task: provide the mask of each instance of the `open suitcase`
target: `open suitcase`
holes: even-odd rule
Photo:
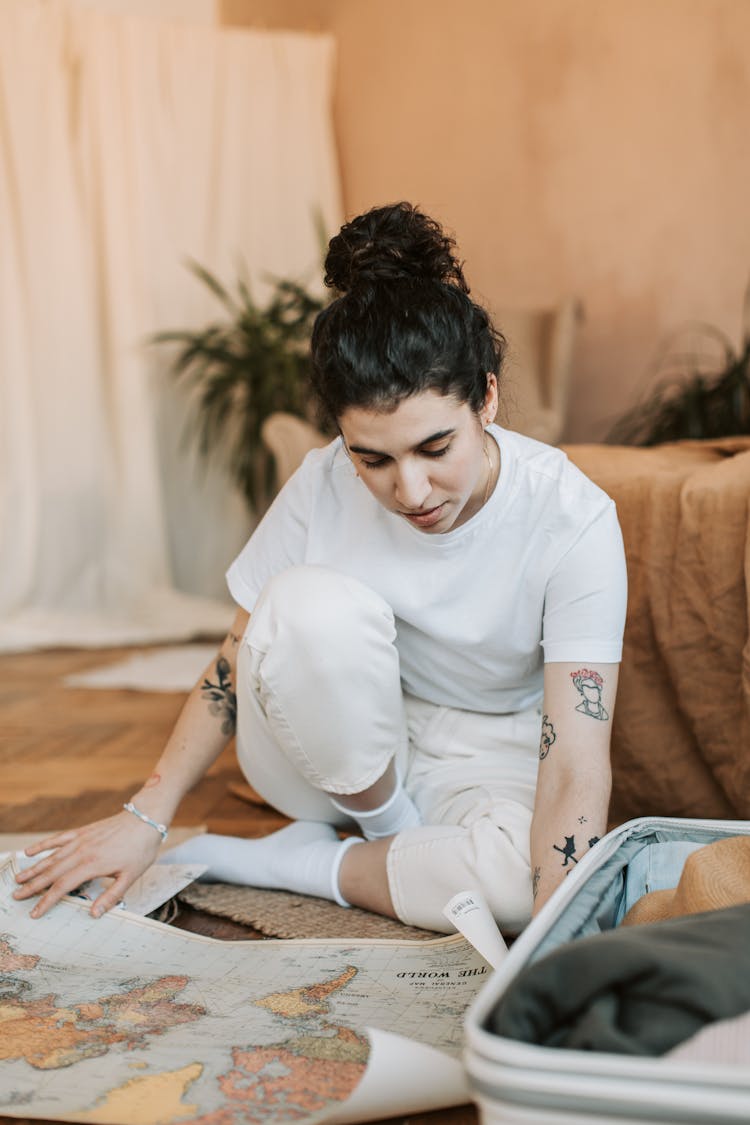
[[[750,821],[715,821],[650,817],[627,822],[606,835],[582,860],[514,944],[507,957],[477,997],[467,1014],[465,1062],[471,1090],[483,1125],[634,1125],[716,1125],[721,1122],[750,1123],[750,1069],[743,1067],[670,1059],[551,1048],[504,1038],[489,1030],[489,1015],[516,975],[526,966],[566,942],[613,928],[642,893],[676,886],[687,854],[722,837],[750,834]]]

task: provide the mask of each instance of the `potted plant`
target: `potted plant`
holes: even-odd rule
[[[657,362],[657,382],[646,398],[629,410],[611,429],[606,438],[607,442],[645,446],[686,439],[704,439],[750,433],[750,284],[745,294],[743,324],[743,343],[738,351],[726,334],[712,325],[700,323],[681,330],[668,340]]]
[[[308,417],[309,340],[314,319],[328,301],[309,293],[301,283],[285,279],[273,279],[270,300],[262,307],[257,304],[246,281],[238,279],[233,293],[208,270],[193,260],[187,266],[221,303],[224,316],[200,329],[163,331],[153,337],[153,343],[177,345],[178,349],[171,365],[172,375],[187,388],[190,396],[189,428],[197,442],[201,457],[221,460],[249,504],[259,513],[266,506],[273,487],[273,461],[262,445],[261,428],[265,419],[276,410]]]

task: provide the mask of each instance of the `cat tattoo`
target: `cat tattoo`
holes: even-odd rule
[[[565,836],[565,846],[560,848],[557,844],[552,847],[564,856],[562,866],[567,868],[569,861],[577,864],[578,861],[575,857],[576,845],[574,836]]]

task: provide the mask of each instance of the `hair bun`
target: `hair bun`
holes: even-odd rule
[[[455,241],[445,234],[438,223],[406,201],[373,209],[344,225],[338,234],[331,239],[325,263],[325,284],[343,293],[378,282],[410,279],[429,280],[453,284],[468,292],[461,265],[454,253]]]

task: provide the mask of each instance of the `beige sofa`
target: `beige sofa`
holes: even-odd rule
[[[580,445],[565,448],[571,459],[616,500],[625,543],[629,582],[628,616],[613,733],[614,786],[611,813],[614,822],[648,814],[750,819],[750,436],[707,441],[686,441],[645,448]]]

